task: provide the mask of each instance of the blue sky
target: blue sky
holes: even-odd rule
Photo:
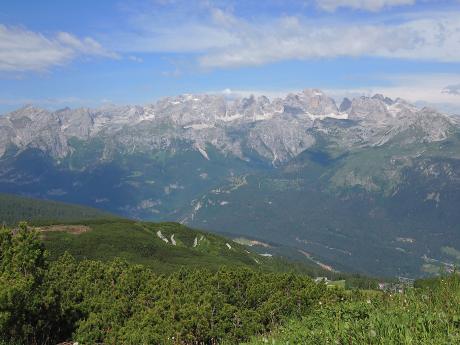
[[[321,88],[335,97],[379,93],[437,106],[443,110],[460,113],[460,0],[277,0],[213,1],[207,0],[83,1],[39,1],[3,0],[0,9],[0,114],[30,103],[49,108],[86,106],[95,107],[108,103],[150,103],[161,97],[187,93],[203,93],[266,94],[273,97],[308,87]]]

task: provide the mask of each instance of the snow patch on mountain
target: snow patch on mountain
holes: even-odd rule
[[[169,241],[162,233],[160,229],[158,232],[157,230],[157,237],[164,241],[165,243],[169,243]]]

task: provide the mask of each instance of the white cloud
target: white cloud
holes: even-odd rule
[[[317,7],[323,10],[332,12],[340,8],[349,8],[353,9],[371,11],[375,12],[381,10],[386,7],[390,7],[406,5],[411,5],[415,4],[416,0],[316,0]]]
[[[112,43],[116,50],[132,52],[142,52],[193,53],[192,58],[196,58],[200,66],[206,68],[222,68],[259,65],[286,60],[302,60],[322,58],[349,57],[363,57],[363,56],[449,62],[460,62],[460,11],[410,14],[398,16],[397,20],[373,22],[369,19],[365,22],[357,23],[341,20],[329,21],[297,16],[248,18],[237,17],[233,13],[209,6],[206,15],[202,13],[198,16],[178,14],[173,14],[165,21],[156,14],[148,15],[144,13],[138,18],[137,26],[135,30],[112,37]],[[180,23],[174,26],[170,22]],[[368,4],[379,2],[369,1]],[[393,0],[402,2],[408,0]]]
[[[180,69],[176,67],[176,68],[172,70],[162,71],[161,74],[162,76],[176,78],[180,77],[182,74],[181,70]]]
[[[141,63],[143,62],[143,59],[139,57],[131,55],[127,57],[129,58],[128,59],[134,62]]]
[[[456,95],[460,96],[460,84],[455,84],[457,85],[449,85],[445,87],[442,91],[442,93],[450,94],[455,95]]]
[[[11,27],[0,24],[0,71],[7,72],[42,71],[57,65],[62,65],[80,56],[99,56],[111,58],[116,58],[117,54],[110,52],[105,49],[96,41],[92,37],[79,38],[67,32],[59,32],[53,37],[47,37],[39,33],[33,32],[21,27]]]
[[[459,86],[460,77],[460,73],[456,74],[424,74],[390,75],[380,76],[381,84],[366,88],[348,89],[334,89],[324,90],[338,99],[345,97],[355,97],[359,95],[365,95],[369,96],[380,93],[391,98],[401,98],[419,105],[429,105],[441,111],[452,113],[460,114],[460,98],[458,94],[445,92],[446,85]]]
[[[419,60],[454,61],[460,61],[460,22],[457,15],[445,14],[434,19],[416,19],[401,24],[391,25],[372,24],[362,25],[345,24],[325,25],[314,23],[294,17],[285,17],[273,22],[260,24],[253,24],[241,21],[232,32],[236,43],[206,52],[199,60],[204,67],[228,67],[250,65],[256,65],[285,60],[338,57],[343,56],[370,56],[392,58],[401,58]]]

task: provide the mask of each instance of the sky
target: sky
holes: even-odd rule
[[[381,93],[394,98],[400,97],[419,104],[436,107],[443,111],[460,114],[460,0],[215,0],[124,0],[86,0],[72,1],[50,0],[0,0],[0,115],[28,104],[54,109],[66,107],[98,107],[107,104],[147,104],[163,97],[187,93],[219,93],[239,95],[260,94],[275,97],[307,88],[319,88],[336,98]]]

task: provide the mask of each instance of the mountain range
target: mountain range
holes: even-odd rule
[[[303,255],[320,260],[335,270],[351,270],[371,274],[416,276],[435,273],[442,267],[449,268],[460,260],[460,212],[460,121],[430,108],[420,108],[401,99],[391,99],[382,95],[344,99],[340,104],[320,90],[309,89],[275,99],[254,96],[229,99],[222,95],[185,95],[167,98],[146,106],[108,106],[97,109],[79,108],[53,111],[27,106],[0,117],[0,191],[29,196],[83,204],[132,218],[148,220],[175,220],[201,228],[255,240],[259,239],[289,246]]]

